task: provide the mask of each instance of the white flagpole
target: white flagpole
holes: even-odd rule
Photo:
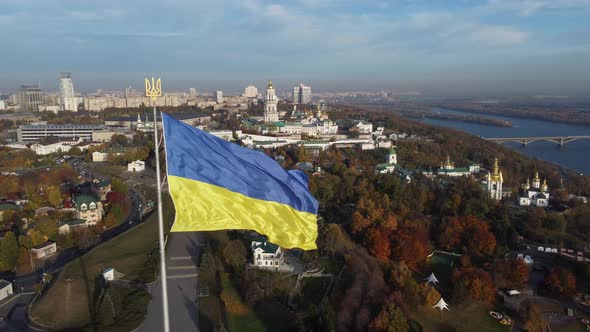
[[[159,239],[160,261],[160,273],[162,288],[163,321],[164,328],[164,332],[170,332],[169,321],[168,300],[166,267],[165,254],[164,227],[163,219],[161,183],[159,149],[159,145],[157,125],[157,113],[155,103],[154,104],[153,112],[154,114],[154,126],[155,148],[157,187],[158,212],[159,224]]]

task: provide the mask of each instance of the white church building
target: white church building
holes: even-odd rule
[[[546,178],[541,185],[541,181],[538,172],[535,172],[535,176],[531,182],[529,182],[529,178],[521,187],[521,192],[519,196],[519,206],[528,206],[547,207],[549,204],[549,200],[550,196]]]
[[[264,109],[263,117],[265,123],[271,123],[279,121],[279,115],[277,107],[278,101],[275,90],[273,86],[271,81],[269,81],[266,91]]]

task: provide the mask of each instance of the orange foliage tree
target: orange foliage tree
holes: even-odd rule
[[[457,250],[471,255],[480,257],[490,255],[494,252],[496,245],[496,240],[494,236],[490,231],[487,223],[473,216],[464,216],[462,217],[452,217],[447,219],[442,226],[443,231],[440,238],[441,246],[447,250]]]

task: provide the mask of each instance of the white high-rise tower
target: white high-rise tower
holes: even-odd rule
[[[264,122],[275,122],[279,121],[279,116],[277,108],[278,99],[277,99],[275,91],[270,80],[266,90],[264,113]]]
[[[78,109],[78,101],[75,96],[73,84],[71,77],[71,74],[66,72],[62,72],[60,78],[60,111],[72,111],[76,112]]]

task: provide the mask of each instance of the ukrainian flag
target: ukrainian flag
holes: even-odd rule
[[[318,203],[308,190],[308,178],[302,171],[296,170],[286,171],[280,165],[263,153],[244,148],[216,137],[208,133],[178,121],[162,112],[167,164],[169,190],[177,212],[171,232],[196,231],[208,231],[230,229],[248,229],[266,235],[269,241],[285,248],[316,249]]]

